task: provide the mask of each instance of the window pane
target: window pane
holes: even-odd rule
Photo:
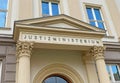
[[[112,65],[111,68],[112,66],[112,71],[115,79],[116,81],[120,81],[120,75],[118,69],[116,65]]]
[[[104,29],[104,25],[103,22],[96,22],[98,23],[98,27],[102,29]]]
[[[6,12],[0,12],[0,27],[5,27],[6,16]]]
[[[58,15],[59,13],[58,4],[56,3],[52,3],[52,15]]]
[[[42,14],[45,15],[49,15],[49,6],[48,2],[42,2]]]
[[[49,77],[51,78],[46,79],[44,83],[55,83],[55,77]]]
[[[92,10],[91,8],[87,8],[87,13],[89,20],[94,20]]]
[[[55,77],[57,78],[57,83],[67,83],[65,80],[59,77]]]
[[[67,81],[62,78],[57,76],[52,76],[54,77],[48,77],[50,78],[44,79],[46,80],[42,82],[44,83],[69,83]]]
[[[7,7],[8,0],[0,0],[0,9],[5,9],[6,11]]]
[[[92,26],[96,26],[95,23],[96,22],[90,21],[90,23]]]
[[[101,15],[99,9],[94,9],[95,15],[97,20],[101,20],[102,21]]]

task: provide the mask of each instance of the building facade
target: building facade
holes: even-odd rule
[[[120,2],[119,0],[111,0],[113,1],[105,0],[47,0],[0,0],[0,79],[1,83],[119,83],[120,81],[120,32],[119,34],[120,28],[119,29],[120,24],[119,22],[120,16],[120,10],[119,6]]]

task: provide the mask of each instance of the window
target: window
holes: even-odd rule
[[[109,76],[110,80],[113,82],[120,81],[120,75],[119,66],[115,64],[107,64],[107,69]]]
[[[86,7],[86,9],[89,21],[90,24],[99,28],[104,29],[105,27],[104,28],[104,23],[100,9],[101,8],[88,7]]]
[[[64,79],[60,77],[56,76],[53,76],[49,77],[42,82],[45,83],[70,83],[68,82]]]
[[[42,15],[45,16],[54,15],[58,15],[59,13],[59,7],[58,2],[52,2],[48,1],[50,2],[46,1],[42,1]]]
[[[1,79],[2,73],[2,60],[0,60],[0,83],[1,83]]]
[[[0,0],[0,28],[1,28],[5,27],[6,21],[7,10],[7,6],[8,0]]]

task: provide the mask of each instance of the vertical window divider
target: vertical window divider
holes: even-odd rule
[[[52,15],[52,2],[48,2],[49,4],[49,10],[51,17]]]
[[[111,65],[109,65],[110,73],[112,82],[115,82],[115,80],[112,69]]]
[[[8,1],[6,12],[5,24],[6,27],[8,20],[7,22],[8,18],[7,20],[8,16],[8,12],[9,4],[9,0]]]
[[[95,15],[94,8],[91,8],[92,10],[94,20],[97,27],[98,27],[98,25],[97,20]]]
[[[61,14],[60,7],[60,3],[58,3],[58,6],[59,14]]]

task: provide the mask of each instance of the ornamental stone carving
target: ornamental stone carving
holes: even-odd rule
[[[33,43],[31,42],[26,42],[18,41],[16,45],[17,57],[25,56],[29,56],[30,57],[33,46]]]
[[[101,46],[95,46],[91,48],[89,52],[89,54],[93,56],[95,60],[100,59],[104,59],[104,53],[105,47]]]

